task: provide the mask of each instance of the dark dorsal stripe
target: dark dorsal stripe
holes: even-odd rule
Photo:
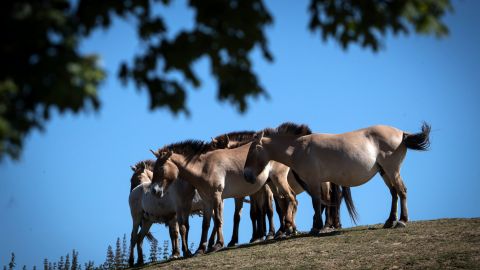
[[[278,134],[287,135],[303,136],[312,134],[311,129],[307,125],[301,124],[301,125],[290,122],[285,122],[280,125],[276,128],[266,128],[262,130],[265,136],[269,136]],[[239,147],[244,145],[252,141],[254,136],[256,132],[252,131],[242,131],[238,132],[232,132],[218,136],[214,139],[218,139],[226,135],[229,137],[230,142],[236,142],[229,145],[230,149]]]

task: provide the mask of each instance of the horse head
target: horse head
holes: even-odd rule
[[[177,179],[179,172],[177,167],[170,159],[173,153],[171,150],[152,151],[151,151],[157,158],[154,166],[152,182],[151,186],[153,194],[158,196],[163,197],[172,183]]]
[[[255,133],[249,149],[244,167],[244,176],[248,183],[254,183],[258,175],[260,175],[263,171],[267,165],[269,163],[270,159],[268,155],[263,146],[262,140],[264,139],[264,132],[263,131]]]

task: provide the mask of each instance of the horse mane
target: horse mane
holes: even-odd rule
[[[193,158],[205,153],[216,149],[212,144],[212,142],[207,142],[199,140],[184,140],[186,141],[179,142],[164,146],[157,151],[161,152],[166,150],[171,151],[177,154],[183,155],[186,159],[187,163],[193,159]]]
[[[284,122],[276,128],[267,128],[263,130],[265,136],[278,135],[290,135],[301,136],[313,134],[311,130],[307,125],[303,124],[298,124],[291,122]]]
[[[144,170],[145,169],[146,169],[153,172],[154,167],[155,163],[155,160],[147,159],[149,160],[143,160],[138,162],[134,165],[135,169],[135,172],[133,173],[130,181],[131,183],[130,191],[131,191],[137,186],[141,183],[140,182],[135,176],[138,175],[139,172]]]
[[[134,166],[137,170],[140,169],[146,169],[152,171],[153,171],[155,163],[155,160],[149,159],[141,161],[140,161],[135,164]]]
[[[286,135],[290,135],[301,136],[313,134],[311,130],[307,125],[302,124],[298,124],[291,122],[285,122],[275,128],[265,128],[259,132],[264,132],[264,136],[279,135],[277,134]],[[256,132],[252,131],[242,131],[238,132],[232,132],[215,137],[219,138],[222,136],[227,135],[231,141],[237,141],[231,144],[228,148],[233,149],[244,145],[252,141]]]

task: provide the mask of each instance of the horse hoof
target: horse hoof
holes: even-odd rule
[[[384,223],[383,227],[384,229],[393,228],[395,225],[396,221],[388,220]]]
[[[209,250],[209,254],[211,252],[215,252],[223,248],[223,245],[217,244],[216,244]]]
[[[265,240],[273,240],[274,239],[274,235],[270,234],[268,235],[267,235]]]
[[[312,228],[309,233],[310,235],[314,235],[314,236],[319,234],[320,230],[316,228]]]
[[[288,235],[292,235],[294,232],[294,230],[292,226],[291,226],[287,228],[285,233]]]
[[[229,242],[227,246],[228,247],[233,247],[237,244],[233,242]]]
[[[405,223],[402,221],[397,221],[394,227],[397,228],[404,228],[406,227],[406,223]]]
[[[254,239],[252,238],[250,241],[250,243],[253,243],[251,244],[260,242],[264,239],[261,238],[258,238]]]
[[[194,257],[199,256],[200,256],[205,254],[205,250],[201,249],[197,250],[193,256],[196,256]]]
[[[322,228],[319,232],[318,230],[318,234],[325,234],[330,233],[335,231],[333,228],[329,227],[326,227]]]

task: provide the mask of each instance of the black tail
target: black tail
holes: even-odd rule
[[[147,240],[151,242],[156,241],[157,241],[156,239],[151,232],[148,232],[146,235]]]
[[[422,132],[413,134],[404,133],[404,137],[403,140],[407,148],[415,150],[425,151],[429,149],[430,145],[429,135],[431,130],[431,126],[428,123],[424,122],[422,126]]]
[[[350,217],[354,224],[357,224],[358,217],[358,213],[355,208],[351,194],[351,191],[349,187],[343,187],[342,185],[342,196],[345,201],[346,206],[349,213]]]

